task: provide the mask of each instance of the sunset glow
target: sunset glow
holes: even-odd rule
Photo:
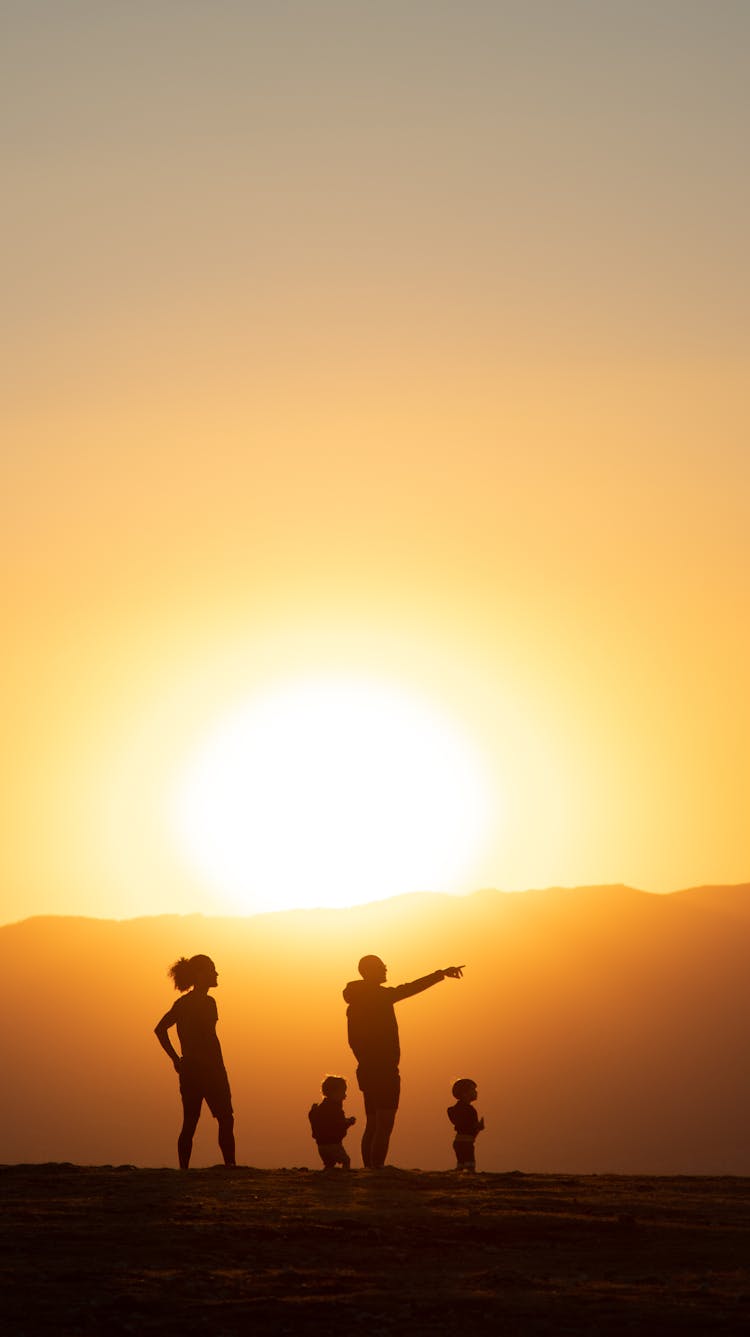
[[[634,0],[608,4],[505,0],[187,4],[33,0],[5,7],[0,63],[5,107],[1,545],[4,651],[0,672],[0,923],[38,914],[204,914],[395,895],[400,888],[507,889],[625,883],[654,893],[749,877],[750,716],[748,310],[747,256],[750,5]]]
[[[377,682],[353,679],[319,678],[288,684],[235,710],[218,724],[197,749],[177,785],[172,813],[175,833],[182,854],[198,874],[242,911],[350,905],[415,890],[459,890],[488,835],[490,816],[496,824],[501,814],[490,811],[490,793],[477,756],[455,727],[424,702]]]

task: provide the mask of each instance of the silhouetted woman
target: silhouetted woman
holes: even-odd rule
[[[208,990],[217,986],[218,976],[213,962],[207,955],[196,955],[190,958],[181,957],[167,972],[182,995],[156,1025],[155,1033],[179,1076],[184,1121],[178,1140],[178,1156],[180,1168],[188,1169],[194,1136],[204,1099],[218,1123],[218,1142],[226,1166],[235,1165],[234,1123],[230,1088],[216,1029],[218,1014],[215,1000],[208,996]],[[170,1042],[168,1031],[176,1025],[181,1051],[179,1055]]]

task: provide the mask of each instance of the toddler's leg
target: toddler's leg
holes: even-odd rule
[[[457,1170],[466,1171],[473,1171],[475,1167],[474,1144],[472,1139],[457,1137],[454,1141],[453,1146],[456,1156],[456,1166]]]

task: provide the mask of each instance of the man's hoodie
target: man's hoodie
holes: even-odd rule
[[[342,993],[347,1005],[347,1019],[349,1044],[359,1064],[366,1067],[374,1066],[397,1067],[400,1059],[399,1032],[394,1010],[395,1003],[424,991],[444,978],[444,972],[440,970],[412,982],[392,987],[360,979],[349,982]]]

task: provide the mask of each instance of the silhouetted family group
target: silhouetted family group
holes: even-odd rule
[[[218,1142],[226,1166],[235,1166],[234,1121],[230,1087],[216,1030],[218,1013],[215,1001],[207,992],[219,983],[215,965],[207,955],[180,958],[168,972],[181,996],[155,1026],[155,1033],[179,1076],[183,1121],[178,1140],[178,1158],[181,1169],[189,1166],[194,1136],[204,1099],[218,1124]],[[364,1098],[366,1121],[361,1143],[363,1167],[376,1170],[384,1167],[400,1097],[400,1042],[394,1007],[397,1002],[422,992],[446,978],[461,979],[463,967],[451,966],[397,987],[386,987],[387,968],[379,957],[368,954],[358,964],[360,979],[349,982],[342,993],[347,1005],[348,1040],[357,1062],[357,1081]],[[351,1167],[343,1140],[356,1119],[345,1115],[343,1105],[348,1085],[343,1077],[327,1076],[321,1085],[323,1100],[312,1105],[308,1117],[324,1168]],[[472,1107],[477,1098],[476,1082],[464,1077],[453,1084],[452,1093],[457,1102],[446,1111],[455,1133],[453,1144],[458,1170],[474,1171],[474,1143],[485,1124]],[[169,1033],[176,1026],[181,1054],[172,1045]]]

